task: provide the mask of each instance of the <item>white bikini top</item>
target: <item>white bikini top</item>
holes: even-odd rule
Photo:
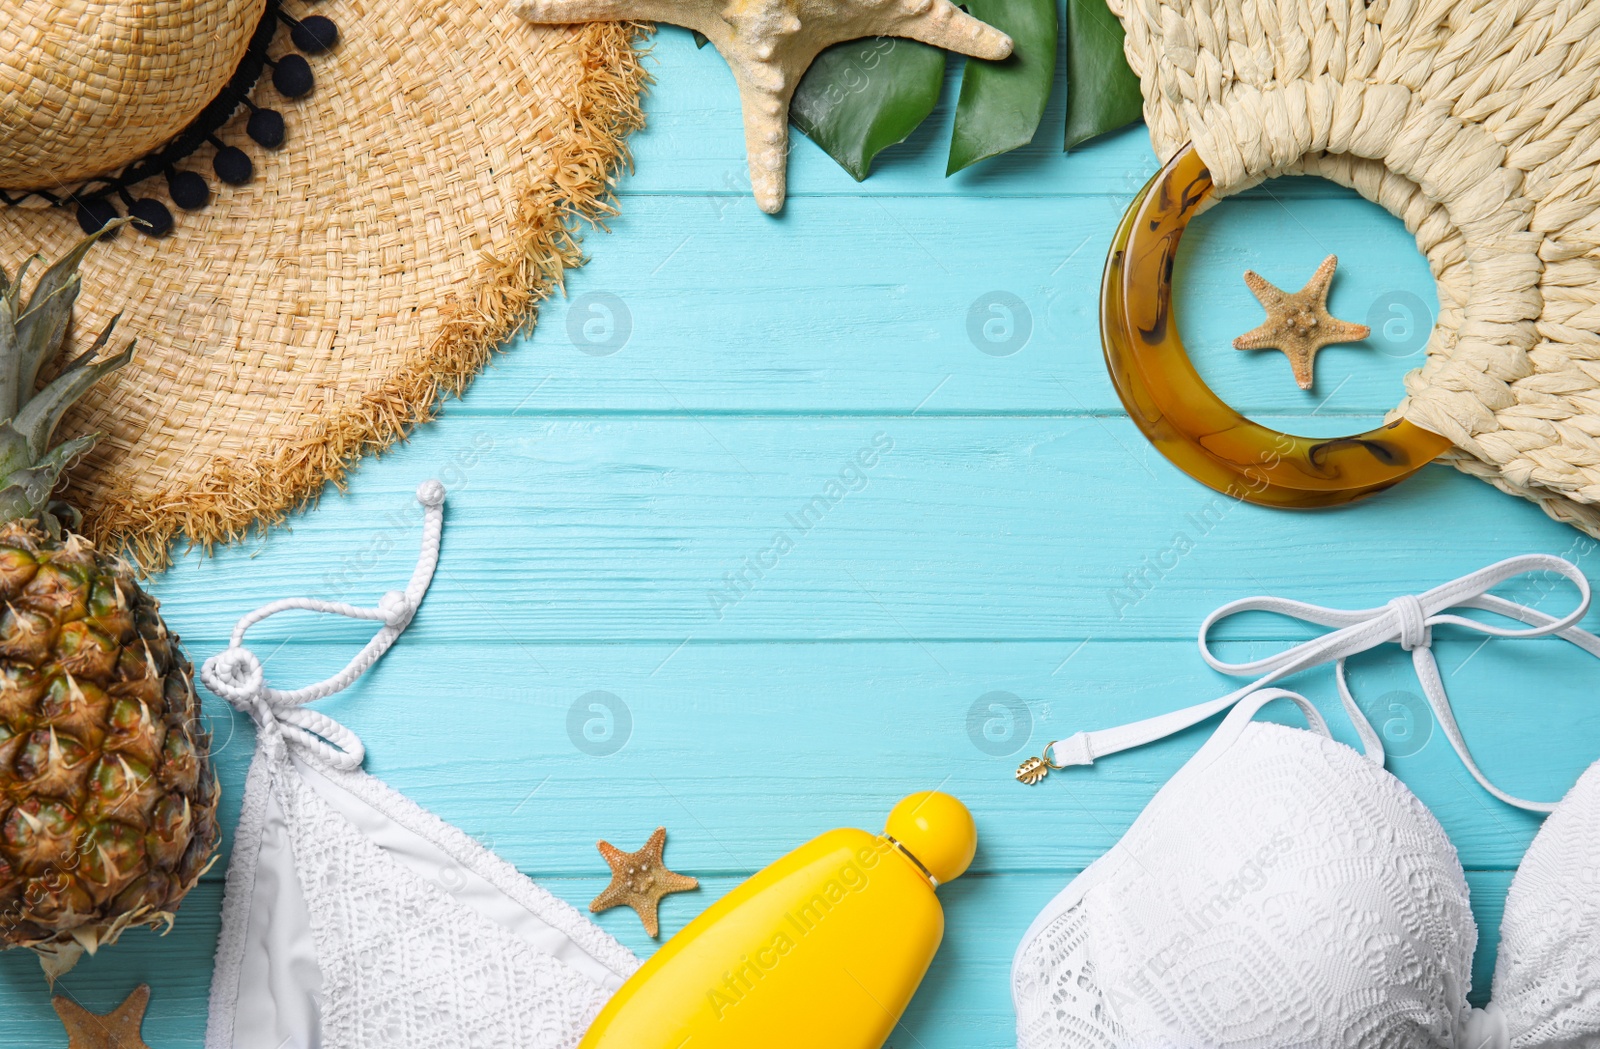
[[[1454,717],[1430,648],[1432,627],[1448,624],[1496,637],[1558,636],[1600,656],[1600,639],[1576,627],[1591,601],[1588,583],[1575,566],[1559,558],[1537,555],[1510,559],[1420,595],[1400,597],[1379,608],[1348,612],[1269,597],[1232,602],[1208,616],[1200,632],[1201,654],[1217,670],[1265,676],[1228,696],[1175,713],[1054,743],[1044,755],[1058,769],[1158,739],[1231,708],[1216,732],[1155,797],[1117,845],[1072,881],[1031,925],[1013,961],[1019,1049],[1147,1047],[1151,1049],[1437,1047],[1444,1049],[1600,1047],[1600,761],[1590,768],[1559,805],[1522,801],[1494,787],[1474,764]],[[1479,1011],[1467,1003],[1477,932],[1458,855],[1433,816],[1384,766],[1382,740],[1353,702],[1343,672],[1343,659],[1389,641],[1408,649],[1437,722],[1474,778],[1501,801],[1549,815],[1513,879],[1504,910],[1491,1004]],[[1338,629],[1266,659],[1234,664],[1215,657],[1207,640],[1214,625],[1237,612],[1273,612]],[[1340,695],[1364,745],[1364,754],[1333,740],[1317,709],[1300,695],[1265,685],[1326,661],[1336,661]],[[1559,619],[1486,593],[1492,586],[1527,572],[1570,581],[1580,592],[1579,606]],[[1262,705],[1288,698],[1304,712],[1310,731],[1252,720]],[[1489,611],[1527,625],[1527,629],[1497,626],[1450,612],[1453,608]]]
[[[407,626],[421,602],[437,563],[445,489],[433,480],[417,490],[426,516],[420,560],[405,591],[390,591],[374,609],[308,599],[276,601],[239,620],[228,649],[205,662],[201,677],[211,690],[254,719],[258,736],[229,867],[205,1044],[208,1049],[439,1049],[474,1046],[502,1049],[571,1049],[603,1004],[639,964],[632,954],[597,926],[474,841],[361,770],[365,750],[353,732],[303,705],[344,689],[379,659]],[[251,625],[288,608],[380,621],[383,627],[339,675],[307,688],[282,692],[265,684],[261,663],[242,643]]]

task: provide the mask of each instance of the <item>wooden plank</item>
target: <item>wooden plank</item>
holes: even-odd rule
[[[921,789],[943,788],[968,802],[979,822],[982,842],[975,870],[998,873],[1083,867],[1113,846],[1154,794],[1210,734],[1214,721],[1164,742],[1057,774],[1030,790],[1011,780],[1017,762],[1048,741],[1084,729],[1112,727],[1222,695],[1237,684],[1204,667],[1188,642],[559,645],[517,642],[469,646],[420,645],[408,638],[356,688],[317,706],[365,740],[370,770],[446,820],[486,839],[520,868],[566,878],[595,870],[594,840],[643,841],[658,824],[670,828],[673,860],[697,871],[750,873],[797,843],[838,824],[877,828],[896,799]],[[1593,702],[1593,658],[1554,642],[1440,641],[1438,653],[1460,723],[1481,766],[1506,790],[1538,800],[1559,798],[1600,753],[1600,711]],[[1512,868],[1518,863],[1539,821],[1490,798],[1466,773],[1428,709],[1407,658],[1392,649],[1352,665],[1352,687],[1392,753],[1388,766],[1428,804],[1471,868]],[[248,723],[210,702],[231,827],[252,743]],[[351,649],[288,644],[269,659],[269,679],[294,687],[328,670]],[[1340,740],[1356,744],[1326,668],[1293,682],[1319,703]],[[1532,688],[1540,695],[1536,714],[1517,700]],[[1302,724],[1286,707],[1266,716]]]
[[[434,427],[360,476],[350,498],[332,499],[266,540],[187,559],[159,587],[179,633],[221,640],[242,611],[290,593],[370,600],[409,576],[420,515],[409,495],[417,481],[436,474],[453,486],[441,574],[410,643],[475,643],[503,638],[588,641],[640,640],[1189,638],[1207,613],[1227,599],[1263,592],[1361,608],[1425,589],[1517,552],[1565,553],[1593,571],[1597,545],[1532,507],[1445,468],[1433,468],[1367,503],[1332,513],[1294,514],[1237,503],[1189,481],[1152,449],[1124,418],[616,418],[443,425]],[[359,636],[361,627],[296,623],[294,637]],[[1526,586],[1505,591],[1566,609],[1569,596]]]
[[[744,207],[711,219],[705,202],[688,197],[631,198],[609,234],[589,234],[590,264],[568,276],[567,295],[546,305],[540,326],[508,351],[451,413],[545,414],[632,411],[671,413],[783,412],[956,414],[1121,412],[1104,367],[1098,330],[1098,288],[1112,234],[1128,196],[1034,197],[969,200],[954,208],[919,197],[796,198],[781,221]],[[1311,415],[1309,432],[1333,436],[1372,426],[1400,401],[1404,373],[1419,365],[1437,299],[1427,266],[1400,222],[1351,193],[1332,199],[1259,198],[1220,206],[1198,219],[1180,257],[1176,316],[1197,365],[1219,393],[1246,413],[1276,420]],[[1337,315],[1376,326],[1376,337],[1319,354],[1318,385],[1310,395],[1297,390],[1282,354],[1232,350],[1231,338],[1261,323],[1262,310],[1241,279],[1247,267],[1295,289],[1336,249],[1342,260],[1331,303]]]

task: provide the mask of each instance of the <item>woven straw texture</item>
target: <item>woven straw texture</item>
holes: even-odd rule
[[[1108,0],[1127,30],[1126,53],[1143,86],[1145,115],[1156,151],[1165,159],[1192,140],[1223,192],[1236,192],[1274,174],[1315,174],[1351,187],[1405,221],[1437,278],[1440,309],[1424,366],[1409,375],[1397,414],[1451,439],[1455,466],[1542,506],[1550,515],[1600,537],[1600,153],[1600,3],[1580,0]]]
[[[239,63],[265,7],[265,0],[147,0],[141,3],[108,3],[103,0],[11,0],[0,7],[0,112],[0,187],[15,189],[52,188],[123,166],[175,136],[221,89]]]
[[[101,432],[102,442],[74,468],[66,497],[86,513],[85,528],[95,539],[128,546],[147,567],[164,563],[172,540],[182,537],[205,544],[239,537],[257,522],[272,522],[340,479],[361,453],[386,446],[433,412],[442,394],[459,391],[580,257],[573,226],[611,213],[610,194],[628,134],[643,122],[637,101],[647,79],[634,46],[646,27],[622,23],[534,28],[494,0],[326,0],[309,8],[289,0],[289,12],[335,17],[342,37],[336,49],[313,60],[317,87],[304,99],[284,99],[265,77],[252,98],[286,114],[290,135],[279,150],[258,149],[244,137],[242,111],[218,137],[250,148],[257,173],[245,187],[218,186],[209,208],[178,215],[174,233],[157,241],[129,230],[88,253],[75,331],[79,345],[122,310],[118,333],[139,338],[135,362],[79,404],[57,434]],[[33,248],[52,258],[82,236],[70,209],[0,209],[0,246],[12,265]],[[138,193],[166,200],[163,179],[142,183]],[[207,171],[209,146],[184,166]],[[281,28],[274,54],[289,50]]]

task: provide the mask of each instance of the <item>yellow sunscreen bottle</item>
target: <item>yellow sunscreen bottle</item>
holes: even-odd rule
[[[950,795],[930,791],[909,796],[892,809],[883,835],[843,828],[823,834],[760,871],[709,908],[662,947],[618,992],[598,1016],[578,1049],[880,1049],[918,987],[942,938],[945,918],[933,889],[967,870],[976,848],[976,828],[967,807]]]

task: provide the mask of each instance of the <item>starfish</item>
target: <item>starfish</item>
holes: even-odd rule
[[[1310,390],[1313,384],[1313,361],[1317,351],[1328,345],[1361,341],[1370,335],[1370,327],[1335,319],[1327,310],[1327,298],[1338,257],[1329,254],[1303,289],[1293,294],[1284,292],[1253,271],[1246,271],[1244,280],[1267,311],[1267,319],[1262,325],[1236,338],[1233,344],[1237,350],[1277,349],[1288,357],[1297,383],[1302,390]]]
[[[103,1016],[91,1013],[67,998],[59,996],[53,998],[52,1003],[69,1036],[68,1049],[149,1049],[141,1035],[142,1022],[150,1000],[150,987],[141,984],[114,1012]]]
[[[835,43],[867,37],[892,36],[909,38],[974,57],[998,61],[1012,54],[1011,38],[961,10],[949,0],[514,0],[514,11],[531,22],[549,24],[617,20],[661,21],[694,29],[714,43],[734,73],[742,103],[750,177],[757,202],[764,212],[777,213],[783,206],[788,148],[788,113],[791,96],[816,55]]]
[[[666,831],[659,827],[639,851],[631,853],[623,852],[604,840],[597,843],[597,847],[613,871],[611,884],[590,903],[590,912],[597,913],[621,905],[630,906],[638,913],[649,936],[655,938],[659,935],[658,909],[661,899],[669,894],[698,888],[697,879],[670,871],[664,864],[663,855]]]

